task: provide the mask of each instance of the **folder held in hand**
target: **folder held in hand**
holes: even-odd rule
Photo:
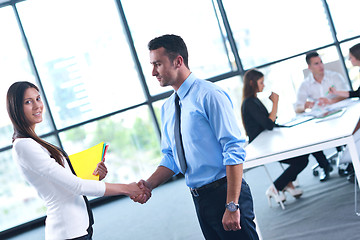
[[[99,180],[99,175],[95,176],[94,177],[93,173],[96,168],[98,163],[105,160],[104,159],[105,155],[109,145],[103,142],[102,142],[98,144],[81,152],[70,155],[69,158],[76,174],[79,177],[83,179],[98,180]]]

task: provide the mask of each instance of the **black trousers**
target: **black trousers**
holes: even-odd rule
[[[222,224],[222,220],[225,209],[227,190],[227,183],[225,182],[216,188],[206,189],[206,191],[201,191],[197,197],[193,193],[193,198],[199,222],[204,236],[206,240],[258,240],[259,238],[256,231],[256,226],[254,221],[253,202],[249,186],[244,179],[242,181],[241,192],[239,200],[240,210],[240,220],[241,230],[235,231],[225,231]]]
[[[324,151],[320,151],[316,152],[312,153],[312,154],[315,158],[321,168],[326,169],[329,167],[329,163],[326,157],[323,152]]]
[[[307,166],[309,154],[299,156],[292,158],[280,161],[281,163],[285,163],[289,164],[289,167],[275,180],[274,184],[276,188],[276,189],[280,191],[284,189],[288,183],[294,181],[299,173]]]

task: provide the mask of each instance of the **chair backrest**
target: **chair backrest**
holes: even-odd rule
[[[342,65],[339,59],[335,61],[326,63],[324,65],[325,70],[333,71],[336,72],[340,73],[343,77],[345,79],[346,79],[346,75],[345,70]],[[310,70],[307,68],[305,69],[303,69],[304,78],[305,78],[310,74]]]

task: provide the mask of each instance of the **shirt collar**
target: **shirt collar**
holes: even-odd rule
[[[184,97],[185,97],[191,87],[195,81],[196,80],[196,76],[192,73],[190,73],[190,74],[187,78],[182,84],[176,93],[177,93],[181,101]]]
[[[312,83],[316,83],[321,84],[317,82],[314,77],[312,72],[310,72],[309,77],[310,75],[310,80]],[[326,71],[326,69],[324,72],[324,76],[321,83],[322,85],[322,83],[327,81],[326,74],[327,76]]]

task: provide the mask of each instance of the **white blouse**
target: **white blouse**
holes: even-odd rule
[[[85,202],[82,195],[97,196],[103,196],[105,192],[105,183],[93,180],[86,180],[79,178],[72,174],[71,170],[66,160],[64,160],[65,168],[60,165],[52,158],[47,150],[31,138],[17,138],[13,144],[13,159],[17,161],[26,180],[35,187],[41,199],[44,201],[47,208],[47,215],[45,227],[45,239],[67,239],[82,236],[87,234],[87,229],[89,225],[89,218]]]

